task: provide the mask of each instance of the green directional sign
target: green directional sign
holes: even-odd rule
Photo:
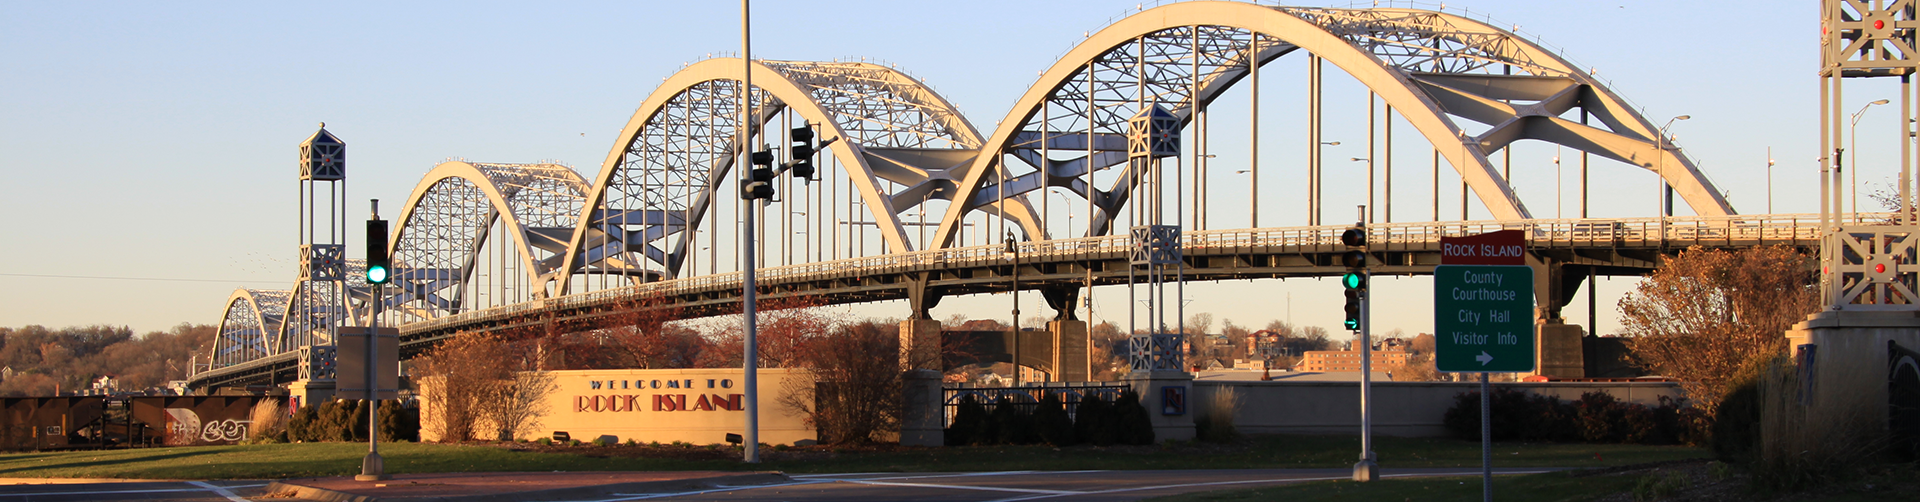
[[[1436,368],[1443,372],[1530,372],[1534,370],[1535,356],[1533,268],[1526,266],[1500,265],[1440,265],[1435,268],[1435,314]]]

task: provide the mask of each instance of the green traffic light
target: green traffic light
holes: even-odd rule
[[[1346,320],[1345,319],[1344,324],[1345,328],[1349,330],[1359,330],[1359,319],[1350,318]]]
[[[383,284],[388,283],[389,273],[385,266],[372,266],[367,269],[366,274],[367,282],[374,284]]]
[[[1365,287],[1365,280],[1361,274],[1349,272],[1343,275],[1342,284],[1349,289],[1361,289]]]

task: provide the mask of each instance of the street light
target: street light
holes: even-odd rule
[[[1004,243],[1003,256],[1012,261],[1011,281],[1012,307],[1011,311],[1012,317],[1011,331],[1012,343],[1014,348],[1011,369],[1013,373],[1015,387],[1022,386],[1022,377],[1020,368],[1021,352],[1018,299],[1018,279],[1019,251],[1014,233],[1007,230]]]
[[[1342,143],[1339,141],[1332,141],[1330,142],[1320,142],[1320,144],[1328,146],[1338,146]]]
[[[1850,176],[1850,198],[1851,212],[1855,214],[1856,220],[1858,215],[1857,200],[1857,159],[1858,155],[1857,146],[1857,124],[1864,114],[1871,106],[1888,104],[1889,100],[1881,99],[1863,105],[1861,109],[1852,114],[1849,129],[1850,142],[1848,150],[1854,150],[1853,159],[1849,159],[1850,165],[1846,168],[1853,173]]]
[[[1073,219],[1075,216],[1071,211],[1071,202],[1067,195],[1064,192],[1056,191],[1049,189],[1049,194],[1058,195],[1069,208],[1066,215],[1068,219],[1066,230],[1066,234],[1069,238],[1073,237],[1072,226]]]
[[[1667,129],[1676,121],[1690,120],[1690,115],[1680,115],[1672,118],[1660,128],[1656,141],[1656,146],[1659,153],[1659,164],[1657,172],[1660,184],[1656,196],[1656,214],[1672,215],[1671,187],[1665,178],[1664,167],[1664,158],[1666,157]]]
[[[1555,166],[1556,174],[1556,219],[1563,218],[1562,212],[1563,202],[1562,191],[1564,185],[1561,166],[1561,159],[1558,146],[1556,146],[1556,153],[1551,160]]]

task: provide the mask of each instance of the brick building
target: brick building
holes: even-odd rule
[[[1296,371],[1317,372],[1360,372],[1361,360],[1359,351],[1307,351],[1302,361],[1295,369]],[[1409,361],[1409,353],[1398,348],[1388,348],[1371,352],[1373,370],[1380,371],[1392,366],[1403,365]]]

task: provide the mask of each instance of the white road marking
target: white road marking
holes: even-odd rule
[[[66,495],[103,495],[118,494],[151,493],[198,492],[209,491],[209,487],[216,491],[225,491],[215,487],[197,482],[188,482],[197,486],[205,486],[201,488],[177,488],[134,490],[83,491],[46,492],[30,493],[0,493],[0,498]],[[238,485],[231,488],[246,488],[267,486],[265,484],[257,484],[253,485]]]
[[[1061,495],[1069,495],[1082,494],[1094,492],[1032,489],[1021,488],[931,484],[921,483],[907,483],[854,480],[844,480],[840,482],[871,485],[905,487],[920,487],[965,490],[990,491],[1047,494],[1056,496]]]
[[[1352,476],[1333,476],[1312,478],[1243,480],[1179,484],[1126,488],[1022,497],[995,500],[989,502],[1009,502],[1044,499],[1079,494],[1102,494],[1161,489],[1260,483],[1275,483],[1279,484],[1318,481],[1350,480]],[[1381,475],[1384,478],[1457,476],[1475,474],[1479,472],[1462,472],[1414,473]],[[1539,471],[1509,471],[1496,473],[1502,475],[1535,474],[1554,471],[1543,470]]]
[[[214,492],[224,497],[233,502],[252,502],[244,498],[238,496],[225,488],[214,485],[201,481],[191,481],[187,483],[189,484],[202,487]]]
[[[809,480],[799,482],[769,485],[723,486],[710,489],[671,493],[645,494],[613,494],[620,498],[604,499],[578,502],[614,502],[651,499],[705,494],[719,492],[752,490],[793,486],[830,483],[834,481],[819,481]]]

